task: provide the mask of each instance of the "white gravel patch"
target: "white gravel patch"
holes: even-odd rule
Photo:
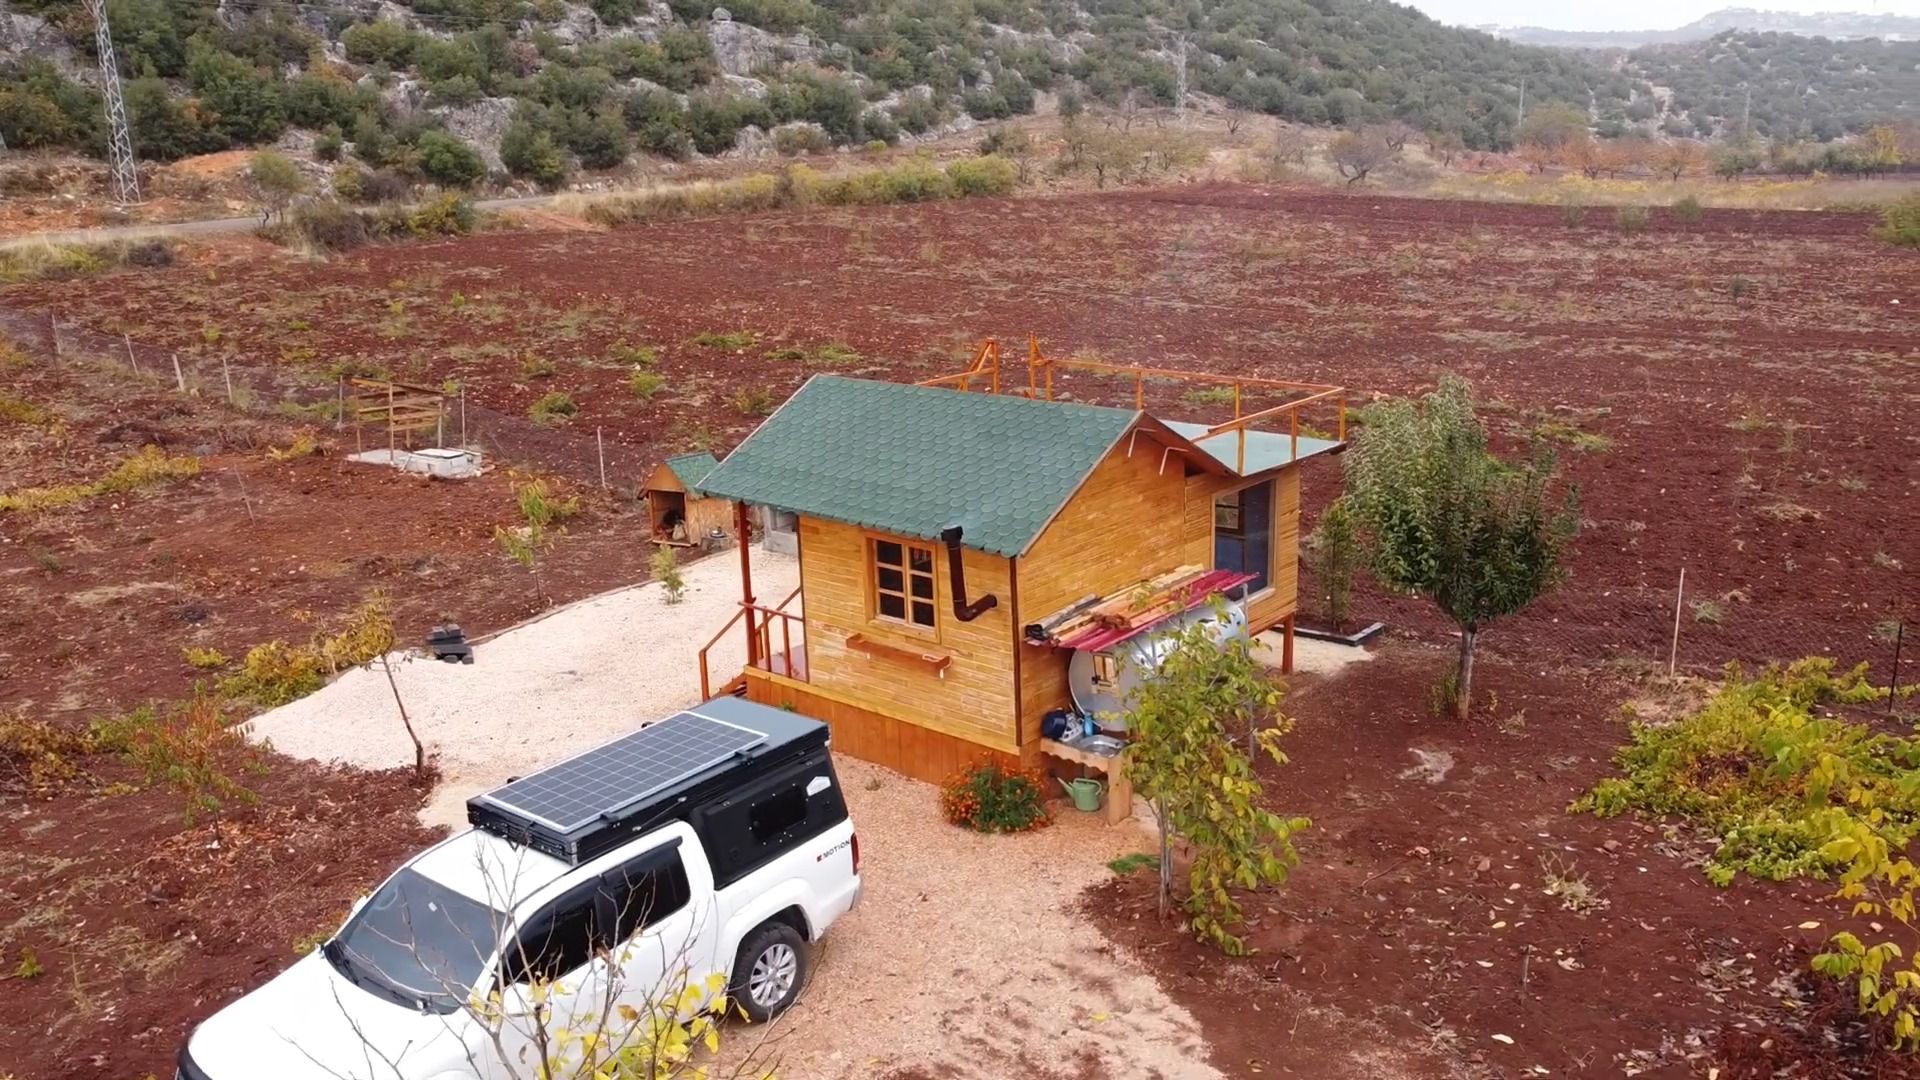
[[[865,895],[822,943],[814,979],[802,1002],[778,1025],[776,1049],[782,1080],[872,1079],[897,1068],[921,1067],[940,1077],[1004,1080],[1044,1070],[1072,1078],[1091,1059],[1113,1077],[1215,1080],[1198,1025],[1138,963],[1120,954],[1073,910],[1083,889],[1106,876],[1109,858],[1150,847],[1150,836],[1133,822],[1111,827],[1056,803],[1061,818],[1053,827],[1020,836],[981,836],[945,824],[934,787],[842,755],[836,761],[862,843]],[[471,795],[698,701],[698,650],[738,608],[738,559],[722,554],[687,567],[684,602],[667,606],[654,583],[617,591],[565,607],[477,646],[473,666],[412,659],[394,671],[417,730],[439,761],[443,779],[422,815],[430,824],[464,825],[464,801]],[[351,671],[317,693],[258,718],[252,732],[284,754],[375,768],[409,765],[413,757],[383,674],[377,669]],[[794,558],[754,551],[755,592],[776,604],[798,584]],[[715,649],[715,678],[724,680],[743,664],[743,639],[736,631]]]
[[[421,816],[429,824],[464,825],[468,797],[700,701],[698,650],[737,612],[740,594],[738,556],[723,552],[684,567],[687,588],[680,604],[667,605],[658,584],[647,583],[607,593],[556,610],[477,645],[473,665],[445,664],[416,657],[395,660],[394,673],[415,729],[439,763],[443,778]],[[384,674],[376,667],[347,672],[317,693],[257,717],[251,735],[292,756],[376,768],[412,765],[413,755]],[[797,559],[756,548],[753,553],[754,590],[763,602],[777,604],[798,586]],[[744,637],[736,627],[711,653],[716,683],[736,675],[744,663]]]

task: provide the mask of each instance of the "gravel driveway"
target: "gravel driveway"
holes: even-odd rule
[[[840,756],[837,761],[862,844],[865,891],[861,905],[836,926],[823,944],[814,982],[799,1006],[781,1021],[777,1045],[782,1080],[878,1077],[896,1069],[917,1069],[941,1078],[1215,1077],[1195,1023],[1135,962],[1114,954],[1100,933],[1072,913],[1082,889],[1105,876],[1107,859],[1148,846],[1149,836],[1133,824],[1110,827],[1065,808],[1054,827],[1021,836],[985,837],[954,828],[941,820],[935,788],[865,762]],[[438,759],[444,777],[422,815],[432,824],[462,825],[466,797],[698,701],[697,651],[738,608],[738,560],[722,555],[687,566],[685,601],[667,606],[653,583],[635,586],[563,608],[482,643],[472,666],[411,660],[394,669],[415,726]],[[259,717],[252,733],[290,755],[378,768],[410,764],[412,755],[381,672],[351,671],[318,693]],[[778,602],[798,583],[795,559],[755,550],[755,593]],[[736,633],[716,653],[716,671],[736,671],[743,661]]]

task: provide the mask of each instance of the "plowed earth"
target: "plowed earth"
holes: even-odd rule
[[[1569,717],[1568,732],[1511,739],[1480,730],[1439,736],[1470,770],[1454,787],[1401,781],[1434,654],[1380,682],[1385,698],[1301,695],[1300,765],[1275,779],[1281,804],[1323,819],[1299,879],[1255,933],[1274,969],[1227,968],[1159,933],[1131,878],[1094,897],[1116,938],[1148,949],[1169,988],[1198,1010],[1230,1075],[1290,1068],[1272,1021],[1230,1007],[1260,985],[1284,985],[1325,1009],[1433,1050],[1436,1068],[1612,1075],[1657,1048],[1643,1025],[1671,1023],[1681,1043],[1664,1067],[1688,1069],[1686,1036],[1753,1018],[1807,896],[1779,889],[1720,894],[1631,824],[1562,821],[1557,814],[1623,733],[1608,716],[1618,688],[1563,667],[1665,661],[1680,570],[1688,571],[1678,656],[1684,668],[1823,652],[1885,663],[1876,627],[1912,608],[1920,556],[1920,256],[1876,244],[1862,215],[1718,211],[1624,236],[1601,211],[1570,228],[1559,210],[1224,186],[760,215],[595,232],[533,230],[366,251],[318,264],[250,250],[221,262],[0,290],[0,322],[39,362],[0,374],[1,389],[58,413],[60,430],[0,425],[0,489],[93,479],[145,441],[202,457],[200,476],[31,518],[0,514],[0,707],[68,723],[190,687],[183,643],[239,653],[268,637],[302,638],[379,586],[395,598],[405,640],[446,615],[484,632],[556,601],[644,575],[638,518],[621,498],[662,455],[705,445],[723,452],[815,371],[915,380],[957,369],[980,337],[1000,337],[1013,361],[1030,331],[1054,354],[1347,385],[1356,398],[1422,391],[1448,370],[1471,379],[1506,449],[1546,422],[1581,497],[1583,527],[1563,589],[1487,633],[1489,684],[1536,732]],[[270,758],[259,804],[228,819],[258,854],[194,874],[213,825],[188,829],[160,791],[123,792],[112,764],[50,803],[0,783],[0,975],[33,946],[47,970],[38,983],[7,982],[0,1075],[98,1077],[161,1074],[187,1025],[269,972],[411,846],[414,793],[400,778],[324,774]],[[274,410],[326,402],[342,369],[464,386],[472,432],[503,468],[466,485],[425,483],[340,461],[354,434],[320,423],[323,454],[282,463],[264,455],[301,425]],[[507,467],[536,468],[591,495],[537,579],[498,555],[491,531],[515,520]],[[1603,917],[1550,909],[1536,897],[1542,831],[1614,900]],[[1418,604],[1363,592],[1357,613],[1426,643],[1443,641],[1448,625]],[[1478,925],[1516,882],[1528,893],[1538,952]],[[1176,419],[1222,419],[1228,407],[1157,380],[1143,387],[1149,411]],[[1677,934],[1686,947],[1671,992],[1620,973]],[[570,394],[579,413],[558,427],[531,423],[528,406],[554,390]],[[34,328],[56,309],[82,343],[57,362]],[[637,396],[625,344],[657,349],[658,392]],[[1079,399],[1129,403],[1133,388],[1070,378],[1060,388]],[[146,358],[148,376],[130,381],[105,347],[124,332]],[[1325,460],[1307,474],[1309,514],[1338,489],[1337,463]],[[1730,961],[1744,973],[1737,989],[1704,990],[1695,964]],[[212,405],[223,360],[255,411]],[[197,404],[169,390],[168,353],[204,391]],[[750,346],[695,344],[699,334],[752,333]],[[594,497],[601,439],[614,492]],[[111,1015],[75,1012],[103,992],[118,1001]],[[90,944],[114,933],[145,959]],[[1685,999],[1667,1012],[1642,1000],[1657,991]]]

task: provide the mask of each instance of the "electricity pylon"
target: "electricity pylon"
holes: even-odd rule
[[[105,0],[85,0],[85,9],[94,22],[107,124],[112,196],[116,204],[129,205],[141,202],[135,154],[123,98],[115,54],[112,43]]]

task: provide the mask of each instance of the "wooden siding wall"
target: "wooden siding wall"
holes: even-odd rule
[[[1211,550],[1201,559],[1191,554],[1185,526],[1188,499],[1183,460],[1178,454],[1168,457],[1162,474],[1163,449],[1158,443],[1143,437],[1130,448],[1126,439],[1099,466],[1019,562],[1019,620],[1021,625],[1040,619],[1091,594],[1105,594],[1192,561],[1211,566]],[[1066,651],[1022,644],[1021,730],[1029,748],[1039,737],[1040,719],[1048,710],[1069,704]]]
[[[751,668],[746,673],[747,699],[775,707],[789,707],[801,714],[826,722],[831,730],[832,752],[884,765],[916,779],[939,783],[985,756],[1011,763],[1017,761],[1012,755],[989,750],[973,742],[899,720],[846,701],[814,684],[803,683]]]
[[[979,746],[1015,751],[1014,628],[1009,559],[969,549],[962,552],[969,601],[989,592],[1000,597],[998,606],[969,623],[953,616],[947,551],[935,541],[935,594],[939,623],[936,634],[919,634],[904,626],[870,619],[867,545],[871,532],[851,526],[802,515],[799,528],[810,682],[847,705],[899,719]],[[951,664],[939,675],[911,662],[865,655],[846,646],[854,633],[905,649],[951,656]]]

